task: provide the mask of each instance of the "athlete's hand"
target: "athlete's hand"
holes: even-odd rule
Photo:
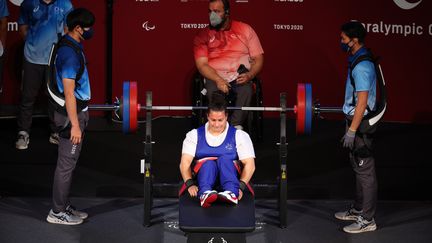
[[[241,200],[243,195],[243,193],[241,189],[239,189],[239,195],[238,200]]]
[[[195,185],[193,185],[189,187],[188,190],[189,193],[191,197],[196,197],[198,193],[198,187]]]

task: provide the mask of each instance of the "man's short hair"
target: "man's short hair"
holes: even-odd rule
[[[71,30],[75,28],[76,26],[80,26],[83,28],[90,27],[94,25],[95,21],[95,17],[92,12],[84,8],[79,8],[72,10],[67,16],[66,21],[67,27]]]
[[[346,34],[349,38],[358,38],[358,39],[360,43],[364,43],[367,32],[364,26],[360,22],[356,21],[351,21],[347,23],[346,23],[341,26],[341,31]]]
[[[220,111],[227,112],[227,102],[225,96],[226,96],[223,92],[218,90],[218,91],[213,92],[212,95],[211,101],[208,107],[208,111],[206,112],[210,113],[211,111],[222,112]]]
[[[209,0],[210,3],[213,2],[221,1],[223,3],[224,7],[225,14],[229,15],[230,13],[230,4],[229,0]]]

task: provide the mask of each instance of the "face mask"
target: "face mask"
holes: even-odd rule
[[[90,29],[86,31],[85,29],[83,33],[82,35],[82,37],[84,40],[88,40],[91,39],[94,33],[93,28],[88,28]]]
[[[210,24],[212,27],[216,27],[221,24],[222,24],[223,20],[216,12],[212,11],[210,15]]]
[[[352,47],[348,46],[350,45],[348,44],[352,42],[350,41],[347,43],[342,43],[341,41],[341,48],[343,52],[349,52]]]

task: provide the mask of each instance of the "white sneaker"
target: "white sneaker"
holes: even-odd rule
[[[211,203],[215,202],[217,200],[218,196],[217,191],[213,190],[206,190],[200,197],[200,202],[202,207],[206,208],[211,206]]]
[[[352,207],[346,211],[343,211],[335,213],[335,218],[342,220],[351,220],[356,221],[361,214],[363,212],[357,210],[353,207]]]
[[[77,225],[83,223],[83,219],[71,214],[70,212],[64,212],[54,213],[51,209],[47,217],[47,222],[55,224],[72,225]]]
[[[16,148],[22,150],[26,149],[28,148],[29,140],[29,134],[25,131],[19,131],[18,134],[16,144]]]
[[[367,220],[362,217],[363,216],[358,216],[357,221],[353,223],[350,225],[344,227],[343,230],[348,233],[361,233],[365,232],[374,231],[377,229],[377,226],[374,220],[375,219]]]
[[[223,201],[237,205],[238,203],[238,199],[236,195],[233,192],[229,191],[225,191],[223,192],[219,192],[218,195],[218,199],[222,201]]]
[[[66,206],[66,212],[70,212],[69,213],[82,219],[84,219],[88,218],[88,214],[87,213],[82,211],[76,210],[76,208],[71,205],[70,204],[67,208]]]

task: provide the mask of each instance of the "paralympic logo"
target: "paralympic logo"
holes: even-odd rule
[[[414,3],[411,3],[405,0],[393,0],[396,5],[405,10],[409,10],[414,8],[419,5],[422,1],[422,0],[419,1]]]
[[[150,26],[149,23],[149,21],[145,21],[142,26],[144,30],[145,29],[147,31],[151,31],[155,29],[156,28],[155,25]]]

